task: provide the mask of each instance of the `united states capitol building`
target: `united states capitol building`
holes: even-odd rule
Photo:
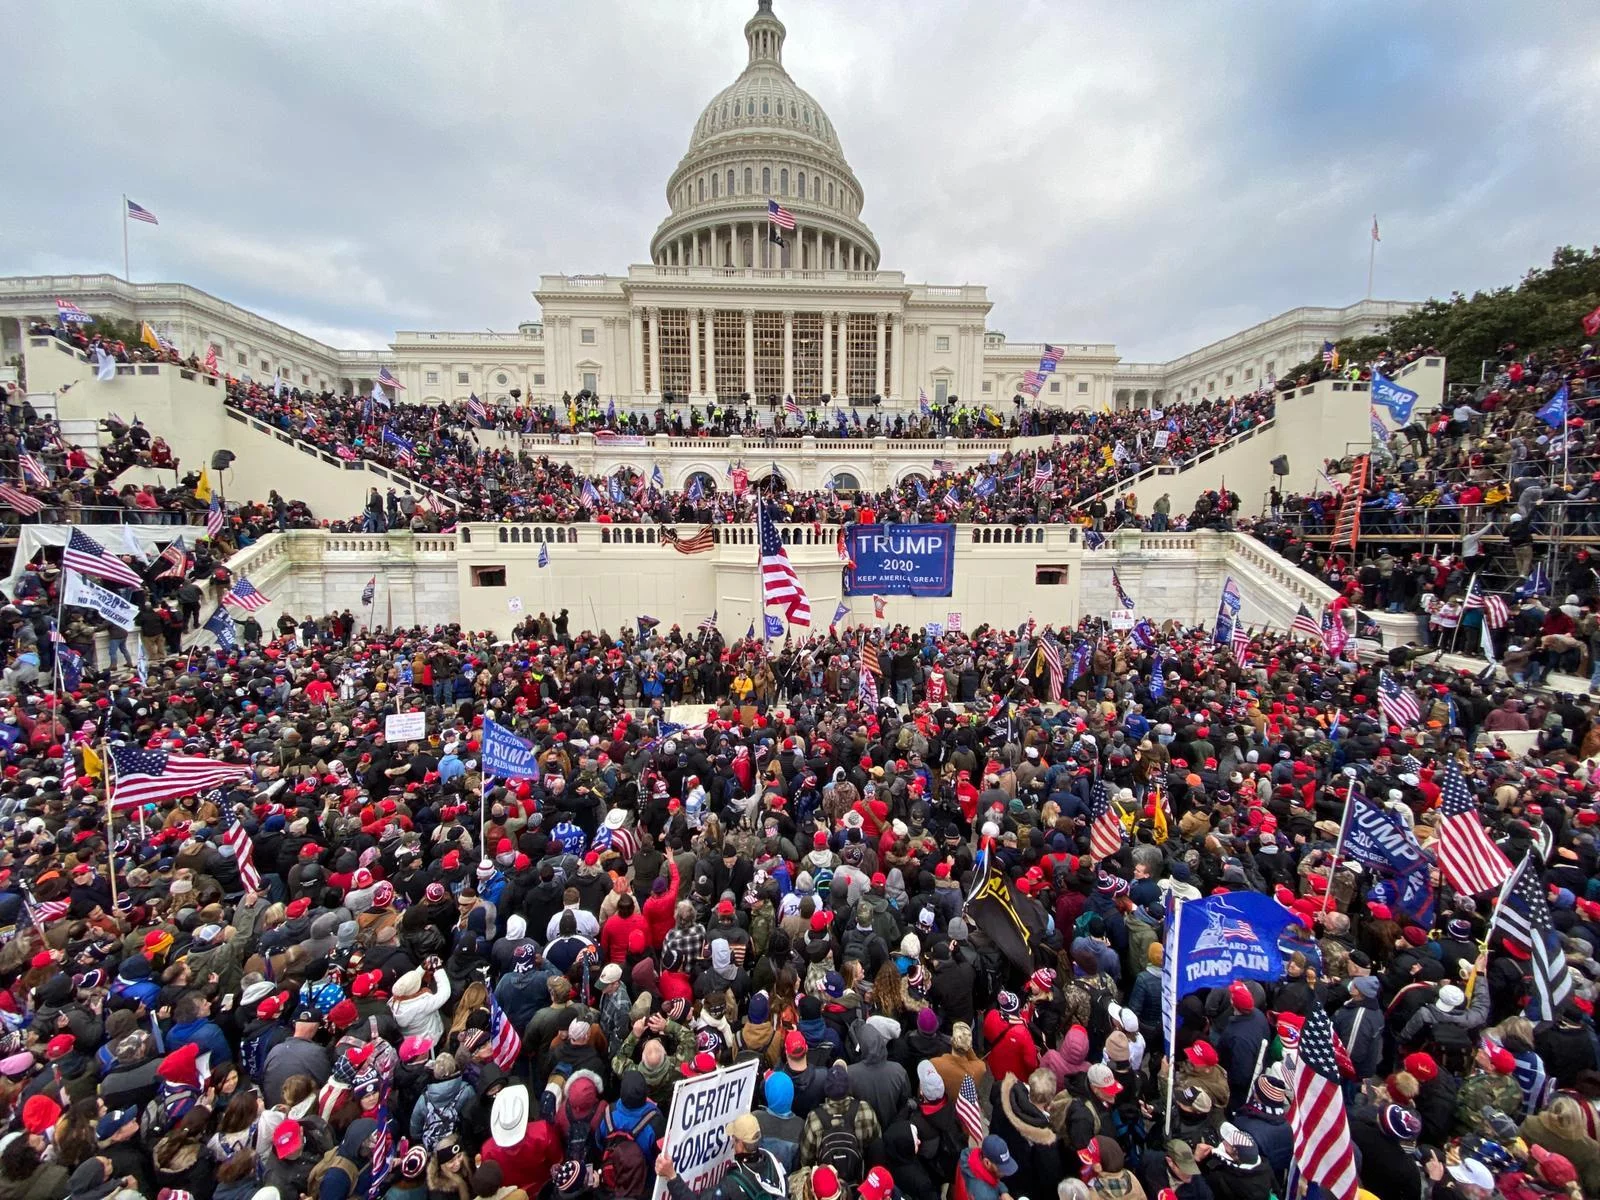
[[[1318,352],[1323,341],[1373,333],[1411,304],[1368,300],[1341,308],[1299,307],[1166,363],[1124,363],[1113,344],[1076,342],[1067,331],[1017,343],[989,325],[991,304],[984,286],[913,283],[884,265],[878,240],[864,219],[866,191],[847,159],[833,118],[783,67],[786,28],[765,0],[742,29],[749,60],[738,78],[712,98],[692,127],[686,151],[665,184],[666,214],[649,241],[649,259],[618,274],[542,275],[533,294],[540,313],[511,332],[398,331],[386,351],[340,350],[182,283],[131,284],[110,274],[0,278],[0,347],[8,358],[21,352],[29,319],[54,319],[57,297],[117,318],[148,321],[187,354],[214,347],[225,370],[259,380],[280,376],[288,386],[366,392],[382,366],[399,378],[411,402],[463,401],[471,394],[508,405],[518,398],[549,404],[585,389],[626,409],[792,395],[801,405],[881,402],[889,410],[913,408],[920,398],[1008,408],[1048,343],[1064,353],[1040,391],[1038,404],[1072,408],[1160,407],[1166,401],[1246,392]],[[770,201],[794,217],[792,230],[769,222]]]

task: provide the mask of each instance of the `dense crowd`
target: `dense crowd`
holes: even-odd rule
[[[448,498],[453,506],[439,521],[508,518],[546,521],[669,522],[724,522],[748,519],[748,509],[729,476],[678,493],[663,488],[642,472],[587,479],[567,464],[481,436],[465,406],[377,405],[368,397],[314,396],[230,380],[227,403],[343,457],[367,457]],[[911,480],[881,493],[789,492],[782,498],[789,520],[844,521],[866,508],[884,520],[1051,523],[1082,519],[1102,529],[1139,518],[1126,499],[1112,506],[1089,497],[1153,464],[1179,462],[1221,443],[1274,415],[1272,392],[1244,398],[1173,407],[1157,416],[1148,411],[1115,413],[1076,411],[1062,416],[1063,429],[1054,445],[1034,451],[996,450],[984,465]],[[363,517],[369,529],[384,526]]]
[[[1090,623],[1059,632],[1067,678],[1057,703],[1040,652],[1049,627],[947,634],[855,628],[774,645],[659,627],[646,637],[575,630],[566,611],[530,616],[510,639],[451,628],[365,631],[348,617],[240,626],[234,647],[153,659],[148,681],[91,669],[58,704],[46,674],[7,695],[0,801],[0,919],[15,926],[0,952],[0,1200],[643,1198],[660,1176],[673,1197],[1093,1197],[1263,1200],[1288,1193],[1296,1030],[1317,1010],[1331,1014],[1361,1187],[1381,1200],[1522,1198],[1600,1193],[1600,1064],[1592,1008],[1600,989],[1596,790],[1586,764],[1600,744],[1591,703],[1520,691],[1541,734],[1525,758],[1494,743],[1496,697],[1473,677],[1392,662],[1419,718],[1397,725],[1380,705],[1378,671],[1269,634],[1238,650],[1169,623],[1147,649]],[[1537,852],[1571,997],[1533,1022],[1530,948],[1488,927],[1493,892],[1465,895],[1432,863],[1430,912],[1402,908],[1393,882],[1335,857],[1341,815],[1354,785],[1438,853],[1442,786],[1458,768],[1482,822],[1513,863]],[[1182,998],[1171,1048],[1161,1018],[1167,902],[1231,892],[1271,892],[1305,927],[1285,978],[1226,980]],[[749,1060],[758,1065],[755,1103],[726,1124],[733,1164],[719,1185],[691,1189],[661,1146],[676,1083]],[[235,766],[237,779],[106,808],[104,763],[116,763],[115,788],[147,787],[159,753]],[[53,574],[29,573],[30,600],[0,611],[5,657],[45,651]],[[528,740],[537,776],[483,779],[484,740],[496,726]],[[975,884],[1006,880],[1022,942],[968,907]],[[386,715],[424,711],[426,736],[390,742]],[[860,680],[867,638],[879,662],[872,688]],[[695,703],[697,718],[664,723],[670,702]]]

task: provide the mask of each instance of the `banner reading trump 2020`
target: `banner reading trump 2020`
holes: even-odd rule
[[[949,597],[952,591],[956,527],[942,524],[890,525],[855,525],[849,529],[848,550],[852,565],[844,571],[845,595],[897,595],[927,597]]]
[[[750,1060],[700,1076],[679,1080],[674,1087],[668,1121],[660,1142],[670,1155],[680,1177],[693,1193],[706,1192],[725,1174],[734,1152],[725,1127],[736,1117],[753,1110],[758,1062]],[[653,1200],[663,1200],[669,1192],[664,1180],[656,1176]]]

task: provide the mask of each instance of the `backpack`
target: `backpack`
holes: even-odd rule
[[[644,1153],[635,1138],[635,1133],[614,1129],[606,1139],[601,1152],[600,1170],[602,1183],[614,1196],[628,1200],[643,1200],[650,1192],[653,1175]]]
[[[1430,1025],[1428,1043],[1431,1052],[1443,1068],[1461,1075],[1467,1070],[1476,1048],[1476,1038],[1461,1025],[1450,1022],[1435,1022]]]
[[[841,1182],[850,1185],[858,1184],[864,1176],[864,1148],[855,1131],[855,1123],[860,1101],[852,1100],[842,1115],[825,1106],[821,1111],[823,1130],[816,1156],[816,1164],[833,1167]]]
[[[421,1143],[430,1150],[456,1131],[458,1115],[454,1109],[436,1107],[425,1095],[418,1101],[422,1116],[421,1129]]]
[[[305,1191],[309,1195],[319,1195],[322,1178],[330,1171],[336,1169],[346,1174],[353,1190],[361,1169],[352,1161],[340,1155],[338,1146],[325,1153],[311,1169]]]
[[[593,1135],[594,1118],[586,1120],[570,1118],[565,1143],[564,1158],[584,1164],[588,1163]]]

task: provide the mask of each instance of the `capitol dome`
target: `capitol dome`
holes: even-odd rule
[[[864,199],[861,186],[844,157],[833,123],[818,103],[792,80],[781,63],[786,29],[773,13],[771,0],[758,0],[758,10],[743,29],[750,57],[742,75],[710,101],[696,122],[687,151],[667,183],[669,213],[652,238],[651,260],[659,266],[766,267],[875,271],[878,263],[877,241],[859,218]],[[768,201],[775,201],[796,219],[794,230],[778,229],[782,247],[769,240]]]

